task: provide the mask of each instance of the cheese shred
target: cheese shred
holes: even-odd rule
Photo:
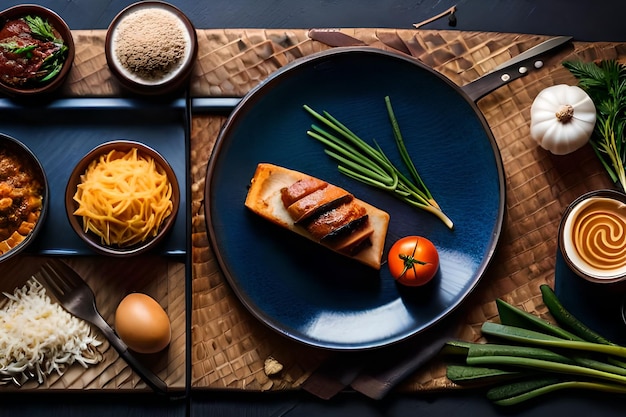
[[[0,385],[13,383],[19,386],[32,379],[36,379],[41,384],[53,371],[61,376],[70,365],[78,363],[86,368],[101,361],[103,357],[96,348],[102,343],[92,335],[89,324],[71,315],[49,298],[44,287],[33,277],[22,287],[15,290],[13,294],[3,293],[6,297],[0,306]]]
[[[103,244],[127,247],[141,243],[157,235],[161,226],[173,211],[172,186],[164,170],[149,156],[140,155],[135,147],[125,153],[114,150],[93,161],[81,177],[81,181],[73,198],[80,205],[73,214],[83,217],[83,227],[86,232],[90,231],[99,236]]]

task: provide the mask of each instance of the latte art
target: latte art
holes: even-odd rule
[[[582,209],[573,223],[572,234],[574,238],[574,247],[584,262],[594,268],[610,271],[622,267],[626,264],[626,207],[622,208],[621,214],[611,199],[609,203],[601,200]]]
[[[586,278],[598,281],[610,282],[626,277],[626,203],[616,199],[598,196],[585,199],[574,205],[566,215],[562,229],[561,243],[564,253],[574,268],[578,273]]]

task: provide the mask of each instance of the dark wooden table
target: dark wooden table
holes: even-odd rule
[[[447,17],[425,25],[425,29],[448,29],[557,35],[571,35],[581,41],[626,41],[623,17],[626,11],[626,3],[619,0],[592,3],[587,0],[522,1],[500,0],[359,0],[170,0],[189,16],[197,28],[279,28],[346,27],[412,28],[412,24],[422,22],[456,5],[456,26],[450,26]],[[205,392],[191,394],[188,399],[172,401],[141,394],[14,394],[0,394],[0,416],[155,416],[251,416],[333,416],[356,415],[363,417],[425,415],[434,416],[461,415],[493,416],[514,414],[531,416],[570,415],[622,415],[623,398],[574,393],[560,394],[535,404],[513,410],[498,410],[480,396],[470,393],[392,395],[381,401],[367,400],[361,394],[345,393],[330,401],[322,401],[301,392],[261,394],[234,392]],[[116,14],[133,0],[40,0],[36,3],[50,7],[65,18],[72,29],[105,29]],[[1,0],[0,10],[20,2]]]

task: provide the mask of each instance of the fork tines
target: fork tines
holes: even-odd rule
[[[42,264],[42,266],[38,274],[45,282],[44,283],[51,291],[55,297],[60,300],[63,296],[70,289],[65,280],[63,276],[56,271],[49,263]]]

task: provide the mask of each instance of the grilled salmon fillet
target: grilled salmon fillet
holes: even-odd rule
[[[388,213],[356,198],[346,190],[301,172],[268,163],[259,163],[251,181],[244,205],[253,212],[277,225],[288,229],[322,245],[329,249],[376,269],[380,269],[389,220]]]

